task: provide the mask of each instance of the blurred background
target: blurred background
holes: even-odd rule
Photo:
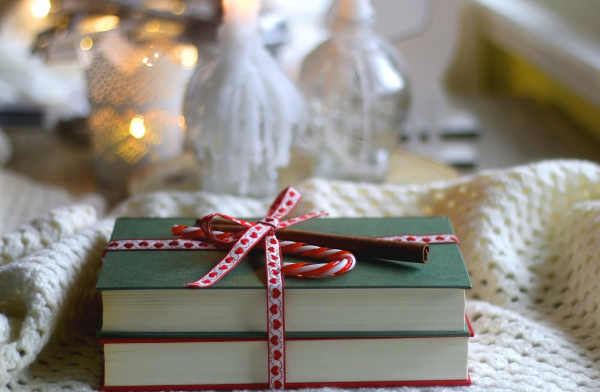
[[[63,187],[76,196],[101,191],[113,202],[131,194],[163,189],[199,189],[202,158],[190,151],[189,118],[184,112],[189,79],[219,56],[219,32],[224,10],[220,0],[1,0],[0,11],[0,164],[9,170],[42,182]],[[381,58],[372,57],[381,81],[401,80],[405,103],[394,108],[394,133],[382,177],[373,180],[396,183],[422,183],[551,158],[576,158],[600,162],[600,19],[600,0],[372,0],[368,27],[390,48],[392,69]],[[322,41],[340,34],[339,19],[347,7],[331,0],[263,0],[259,16],[260,38],[271,56],[304,93],[309,90],[307,55],[329,56],[314,50]],[[290,166],[280,169],[280,186],[315,175],[314,157],[294,147]],[[309,130],[311,101],[307,97]]]

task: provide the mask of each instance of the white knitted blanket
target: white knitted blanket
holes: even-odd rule
[[[448,215],[452,219],[474,286],[468,296],[467,311],[476,333],[469,346],[469,367],[474,386],[462,388],[423,388],[432,391],[544,390],[551,391],[600,390],[600,309],[600,200],[600,167],[591,163],[575,161],[551,161],[504,171],[490,172],[456,181],[422,186],[367,185],[311,180],[298,187],[304,196],[299,213],[315,209],[327,210],[334,216]],[[50,212],[28,223],[29,215],[23,211],[23,227],[3,234],[0,240],[0,391],[51,391],[94,390],[98,388],[103,354],[94,337],[101,311],[94,285],[102,250],[111,232],[113,218],[100,218],[90,205],[71,205]],[[179,193],[158,192],[129,199],[114,210],[111,216],[199,216],[216,211],[242,216],[265,214],[269,201],[214,195],[201,192]],[[19,205],[20,188],[24,183],[0,170],[0,206]],[[34,211],[42,210],[44,200],[49,200],[48,209],[53,206],[57,190],[38,190],[47,192],[47,199],[28,197],[39,204],[30,206]],[[6,225],[0,213],[0,230]],[[404,391],[417,390],[413,388],[398,388]]]

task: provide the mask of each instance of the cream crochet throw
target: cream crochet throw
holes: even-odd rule
[[[467,311],[476,333],[469,346],[469,368],[474,386],[462,388],[424,388],[431,391],[527,391],[536,390],[551,391],[600,390],[600,384],[600,217],[600,182],[600,167],[592,163],[577,161],[549,161],[502,171],[488,172],[454,181],[421,186],[371,185],[311,180],[298,187],[304,196],[298,214],[316,209],[329,211],[332,216],[372,216],[449,215],[452,220],[473,281],[473,289],[468,294]],[[57,189],[48,189],[0,171],[0,206],[20,205],[21,190],[31,193],[26,197],[38,204],[29,206],[33,211],[50,210],[32,221],[26,210],[22,212],[22,226],[0,235],[0,391],[51,391],[96,390],[99,384],[103,352],[94,337],[101,313],[99,299],[94,287],[102,250],[110,235],[115,216],[199,216],[216,211],[239,216],[258,216],[266,212],[269,201],[209,194],[201,192],[159,192],[132,197],[107,216],[101,216],[92,206],[56,197]],[[4,220],[16,218],[5,210],[0,210],[0,231],[6,227]],[[46,197],[31,197],[36,192]],[[415,388],[399,388],[409,392]]]

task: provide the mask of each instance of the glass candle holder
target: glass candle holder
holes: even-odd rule
[[[183,152],[185,122],[181,112],[183,94],[190,71],[182,65],[181,47],[169,40],[157,40],[134,43],[117,29],[104,33],[83,37],[80,43],[79,57],[84,64],[91,110],[88,122],[92,135],[95,168],[99,185],[104,189],[123,192],[131,175],[142,168],[179,156]]]

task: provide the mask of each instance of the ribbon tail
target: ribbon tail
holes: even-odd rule
[[[267,317],[268,339],[268,357],[269,381],[270,389],[275,390],[281,390],[285,388],[285,355],[284,284],[282,272],[281,250],[273,230],[265,238],[266,243],[265,246],[267,289]]]
[[[233,246],[222,260],[206,274],[201,278],[196,281],[184,284],[184,286],[190,288],[204,288],[209,287],[215,284],[234,268],[235,268],[250,250],[270,231],[272,231],[272,227],[259,224],[257,224],[245,232],[242,236]]]
[[[288,214],[297,205],[300,200],[301,196],[299,192],[292,187],[288,187],[280,193],[276,199],[271,206],[267,214],[267,217],[273,217],[279,220]]]
[[[280,222],[278,226],[278,229],[283,229],[311,219],[317,218],[322,216],[326,216],[330,215],[326,212],[322,211],[318,212],[312,212],[308,214],[293,218],[290,219],[285,221]]]

